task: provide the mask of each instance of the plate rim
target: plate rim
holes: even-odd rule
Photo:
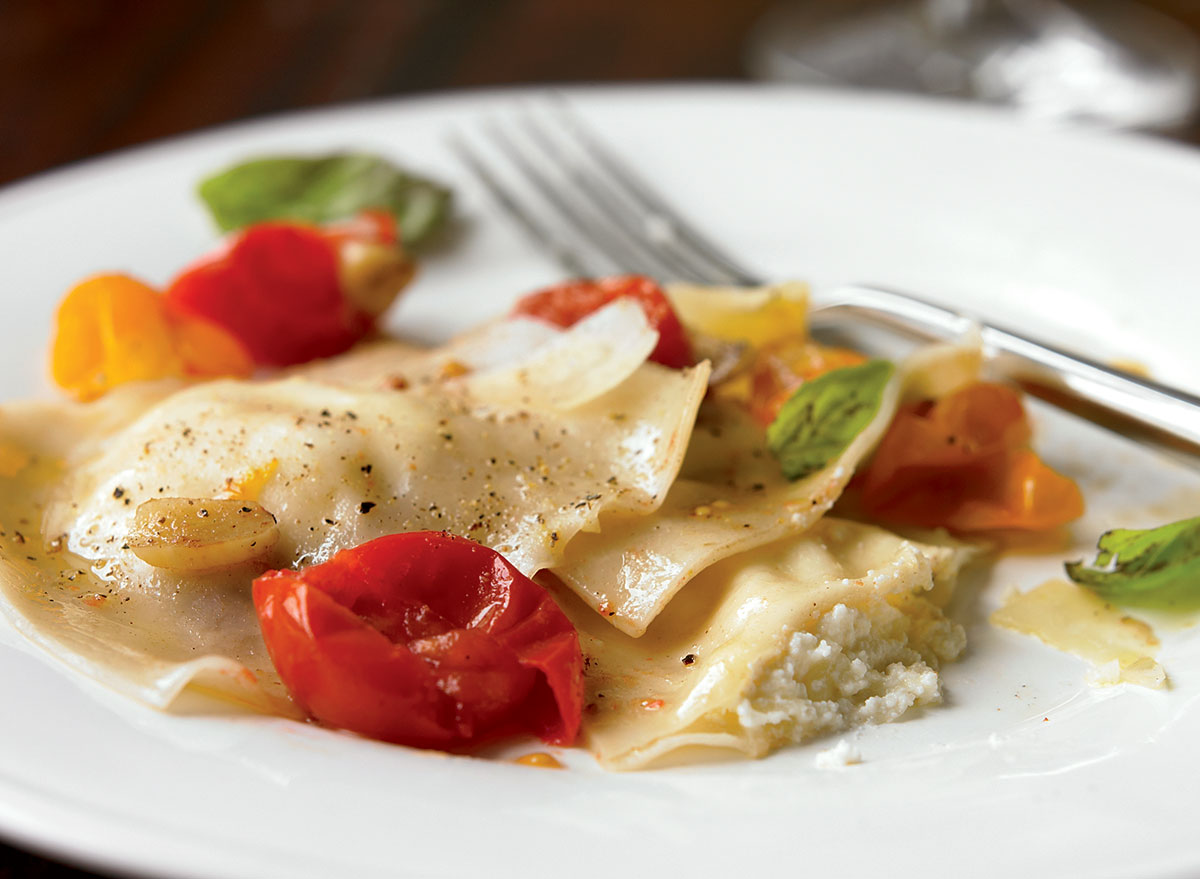
[[[622,101],[629,98],[652,102],[685,93],[753,93],[757,95],[785,95],[787,100],[813,100],[829,105],[849,104],[864,110],[880,106],[907,114],[910,110],[942,119],[971,115],[1039,136],[1066,137],[1098,149],[1175,163],[1200,176],[1200,157],[1192,147],[1157,139],[1149,135],[1071,128],[1034,127],[1009,112],[996,108],[886,94],[833,93],[828,90],[758,84],[689,82],[666,84],[595,85],[562,87],[528,86],[524,85],[384,98],[290,112],[226,123],[90,157],[13,181],[0,188],[0,215],[5,215],[11,203],[40,196],[45,189],[63,186],[156,155],[243,135],[256,136],[271,130],[366,113],[383,115],[412,107],[486,104],[535,96],[555,91],[584,100]],[[35,821],[26,828],[13,830],[10,801],[0,805],[0,836],[20,840],[20,844],[44,853],[46,857],[69,861],[84,869],[99,867],[142,873],[153,871],[161,875],[189,876],[198,874],[165,861],[160,853],[157,863],[103,856],[92,849],[77,849],[65,844],[48,827],[39,835]],[[0,788],[10,794],[13,781],[0,766]],[[153,835],[136,825],[125,831],[149,840]],[[220,872],[221,876],[253,875],[243,869]],[[51,813],[71,811],[51,803],[45,808]],[[1173,868],[1164,867],[1161,875],[1171,875]]]

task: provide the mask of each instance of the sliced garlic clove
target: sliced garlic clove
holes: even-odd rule
[[[199,572],[227,568],[260,558],[272,549],[280,537],[275,517],[256,502],[236,499],[156,498],[144,502],[138,506],[127,542],[134,554],[152,566],[178,572]]]
[[[399,246],[350,240],[342,244],[339,250],[339,280],[344,294],[358,308],[372,317],[383,313],[412,278],[415,272],[415,264]]]

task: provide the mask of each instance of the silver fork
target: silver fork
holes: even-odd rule
[[[450,137],[450,146],[510,218],[573,275],[583,277],[629,272],[645,274],[663,281],[676,280],[706,284],[758,286],[767,280],[740,264],[679,214],[647,181],[600,140],[560,98],[553,97],[536,113],[526,110],[501,121],[485,119],[472,140],[459,131]],[[1184,453],[1191,466],[1200,466],[1200,397],[1120,370],[1029,337],[1020,332],[904,292],[856,282],[814,292],[811,318],[815,328],[870,324],[926,340],[953,340],[977,328],[992,369],[1032,394],[1136,440],[1169,452]]]

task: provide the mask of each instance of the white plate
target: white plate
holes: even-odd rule
[[[1008,584],[1028,587],[1060,570],[1061,555],[1007,559],[959,609],[972,637],[969,655],[946,673],[947,704],[901,723],[863,730],[851,738],[865,762],[835,772],[814,767],[830,739],[751,763],[725,763],[630,774],[602,774],[582,753],[569,754],[570,772],[536,771],[507,763],[415,752],[278,720],[199,713],[162,715],[111,696],[30,649],[7,625],[0,630],[0,834],[89,865],[161,875],[214,877],[643,875],[660,868],[672,875],[869,874],[1166,876],[1200,871],[1200,835],[1194,831],[1195,742],[1200,741],[1200,637],[1188,629],[1165,633],[1162,659],[1175,684],[1170,692],[1085,686],[1083,664],[1028,639],[989,628],[985,614]],[[764,272],[823,281],[874,280],[960,302],[1096,355],[1136,357],[1165,379],[1199,391],[1200,155],[1144,140],[1029,129],[993,113],[954,106],[754,88],[704,87],[574,92],[577,108],[721,241]],[[443,146],[448,126],[511,107],[520,95],[505,93],[361,106],[225,129],[95,161],[11,187],[0,195],[0,242],[5,320],[0,332],[0,396],[48,393],[43,373],[52,306],[70,283],[95,270],[127,270],[158,283],[214,243],[214,233],[192,192],[200,176],[249,154],[355,148],[375,150],[455,185],[466,228],[456,245],[435,256],[393,317],[396,328],[431,339],[504,309],[513,296],[559,275],[497,212]],[[1132,479],[1129,452],[1059,419],[1041,417],[1052,462],[1087,478],[1095,511],[1075,529],[1083,546],[1113,524],[1139,526],[1197,510],[1197,477],[1166,468]]]

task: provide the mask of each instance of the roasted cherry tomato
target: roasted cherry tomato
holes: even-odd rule
[[[349,348],[372,328],[374,316],[360,309],[342,292],[336,245],[318,229],[287,223],[263,223],[246,228],[225,253],[199,261],[175,279],[166,292],[167,299],[180,311],[203,316],[227,329],[243,342],[258,364],[282,366],[334,355]]]
[[[568,327],[616,299],[626,297],[636,300],[642,308],[650,324],[659,334],[659,341],[649,359],[668,367],[681,368],[693,364],[691,348],[685,332],[674,310],[661,287],[651,278],[632,275],[593,280],[581,279],[550,287],[523,297],[515,306],[512,314],[531,316],[561,327]]]
[[[784,404],[802,383],[832,370],[865,362],[866,356],[850,349],[823,345],[801,337],[774,342],[756,350],[750,370],[750,393],[748,405],[753,416],[763,425],[771,424]]]
[[[459,748],[505,732],[530,731],[551,744],[570,744],[578,734],[583,704],[583,663],[576,631],[548,593],[488,547],[441,532],[413,532],[386,536],[341,552],[327,562],[299,571],[272,571],[254,580],[253,598],[267,647],[278,672],[298,704],[319,721],[381,740],[428,748]]]
[[[935,402],[929,401],[901,407],[859,481],[863,509],[870,515],[886,521],[928,527],[942,526],[961,532],[1000,529],[1041,530],[1061,525],[1083,515],[1083,498],[1075,482],[1051,469],[1029,448],[1031,430],[1017,391],[1002,385],[978,382]]]

